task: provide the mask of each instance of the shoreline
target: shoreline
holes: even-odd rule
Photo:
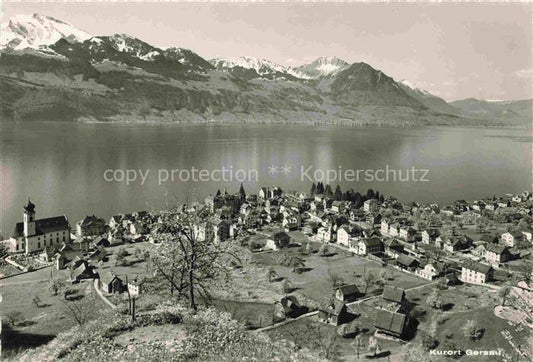
[[[149,120],[143,121],[136,120],[130,121],[123,120],[117,121],[81,120],[27,120],[1,119],[0,124],[16,124],[33,123],[38,122],[42,124],[56,124],[73,123],[81,125],[102,125],[125,126],[180,126],[184,127],[217,126],[229,127],[250,126],[266,127],[271,126],[287,126],[325,128],[373,129],[391,129],[444,128],[481,129],[506,129],[519,130],[517,129],[533,130],[533,124],[513,125],[472,125],[450,124],[397,124],[397,125],[385,123],[381,124],[364,123],[364,124],[331,123],[281,122],[249,122],[245,121],[185,122],[167,121],[161,120],[153,121]]]

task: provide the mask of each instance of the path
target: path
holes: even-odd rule
[[[95,290],[98,295],[110,308],[115,309],[117,308],[117,306],[107,299],[102,293],[99,288],[98,281],[99,283],[99,279],[94,279],[93,284]]]

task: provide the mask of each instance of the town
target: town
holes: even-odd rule
[[[23,349],[41,346],[26,356],[30,361],[50,339],[71,327],[89,325],[103,309],[118,313],[135,325],[127,330],[131,338],[125,342],[118,336],[107,337],[130,353],[144,343],[149,333],[160,336],[153,328],[160,327],[163,335],[170,332],[176,323],[165,310],[164,321],[147,326],[146,317],[156,315],[169,300],[187,310],[217,310],[239,323],[247,334],[264,334],[277,343],[286,341],[301,354],[296,360],[341,360],[372,359],[437,361],[449,351],[459,351],[458,356],[474,353],[488,360],[529,360],[533,354],[530,334],[533,326],[532,194],[527,192],[471,201],[459,200],[450,205],[404,203],[373,190],[362,194],[353,190],[345,191],[320,183],[312,185],[309,192],[287,192],[278,187],[261,187],[256,194],[248,194],[242,184],[236,194],[220,191],[204,200],[161,211],[141,211],[113,216],[108,221],[91,214],[71,225],[66,215],[37,219],[38,206],[29,200],[22,208],[22,222],[17,223],[9,239],[2,241],[1,285],[3,292],[2,311],[3,335],[8,334],[2,345],[4,351],[14,350],[13,359]],[[26,345],[19,345],[24,334],[35,337]],[[80,353],[71,349],[61,353]]]

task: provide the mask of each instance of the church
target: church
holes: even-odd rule
[[[41,251],[47,248],[52,248],[64,242],[70,242],[70,229],[68,220],[65,215],[42,219],[35,220],[35,206],[29,199],[27,205],[24,207],[23,222],[17,223],[10,239],[10,251],[18,253],[22,252],[29,253]]]

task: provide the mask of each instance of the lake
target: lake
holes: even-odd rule
[[[448,203],[458,199],[471,199],[531,190],[531,129],[429,127],[425,128],[317,128],[302,126],[270,125],[204,125],[192,126],[161,124],[93,124],[58,122],[2,122],[1,127],[1,232],[8,238],[16,222],[22,220],[22,207],[29,197],[36,205],[37,218],[66,214],[73,225],[86,214],[108,218],[115,214],[148,209],[158,210],[176,202],[201,201],[209,194],[225,188],[230,192],[237,192],[242,177],[246,191],[256,194],[259,187],[277,185],[288,190],[309,191],[312,181],[329,176],[333,184],[363,192],[370,188],[405,201]],[[120,178],[129,175],[132,182]]]

